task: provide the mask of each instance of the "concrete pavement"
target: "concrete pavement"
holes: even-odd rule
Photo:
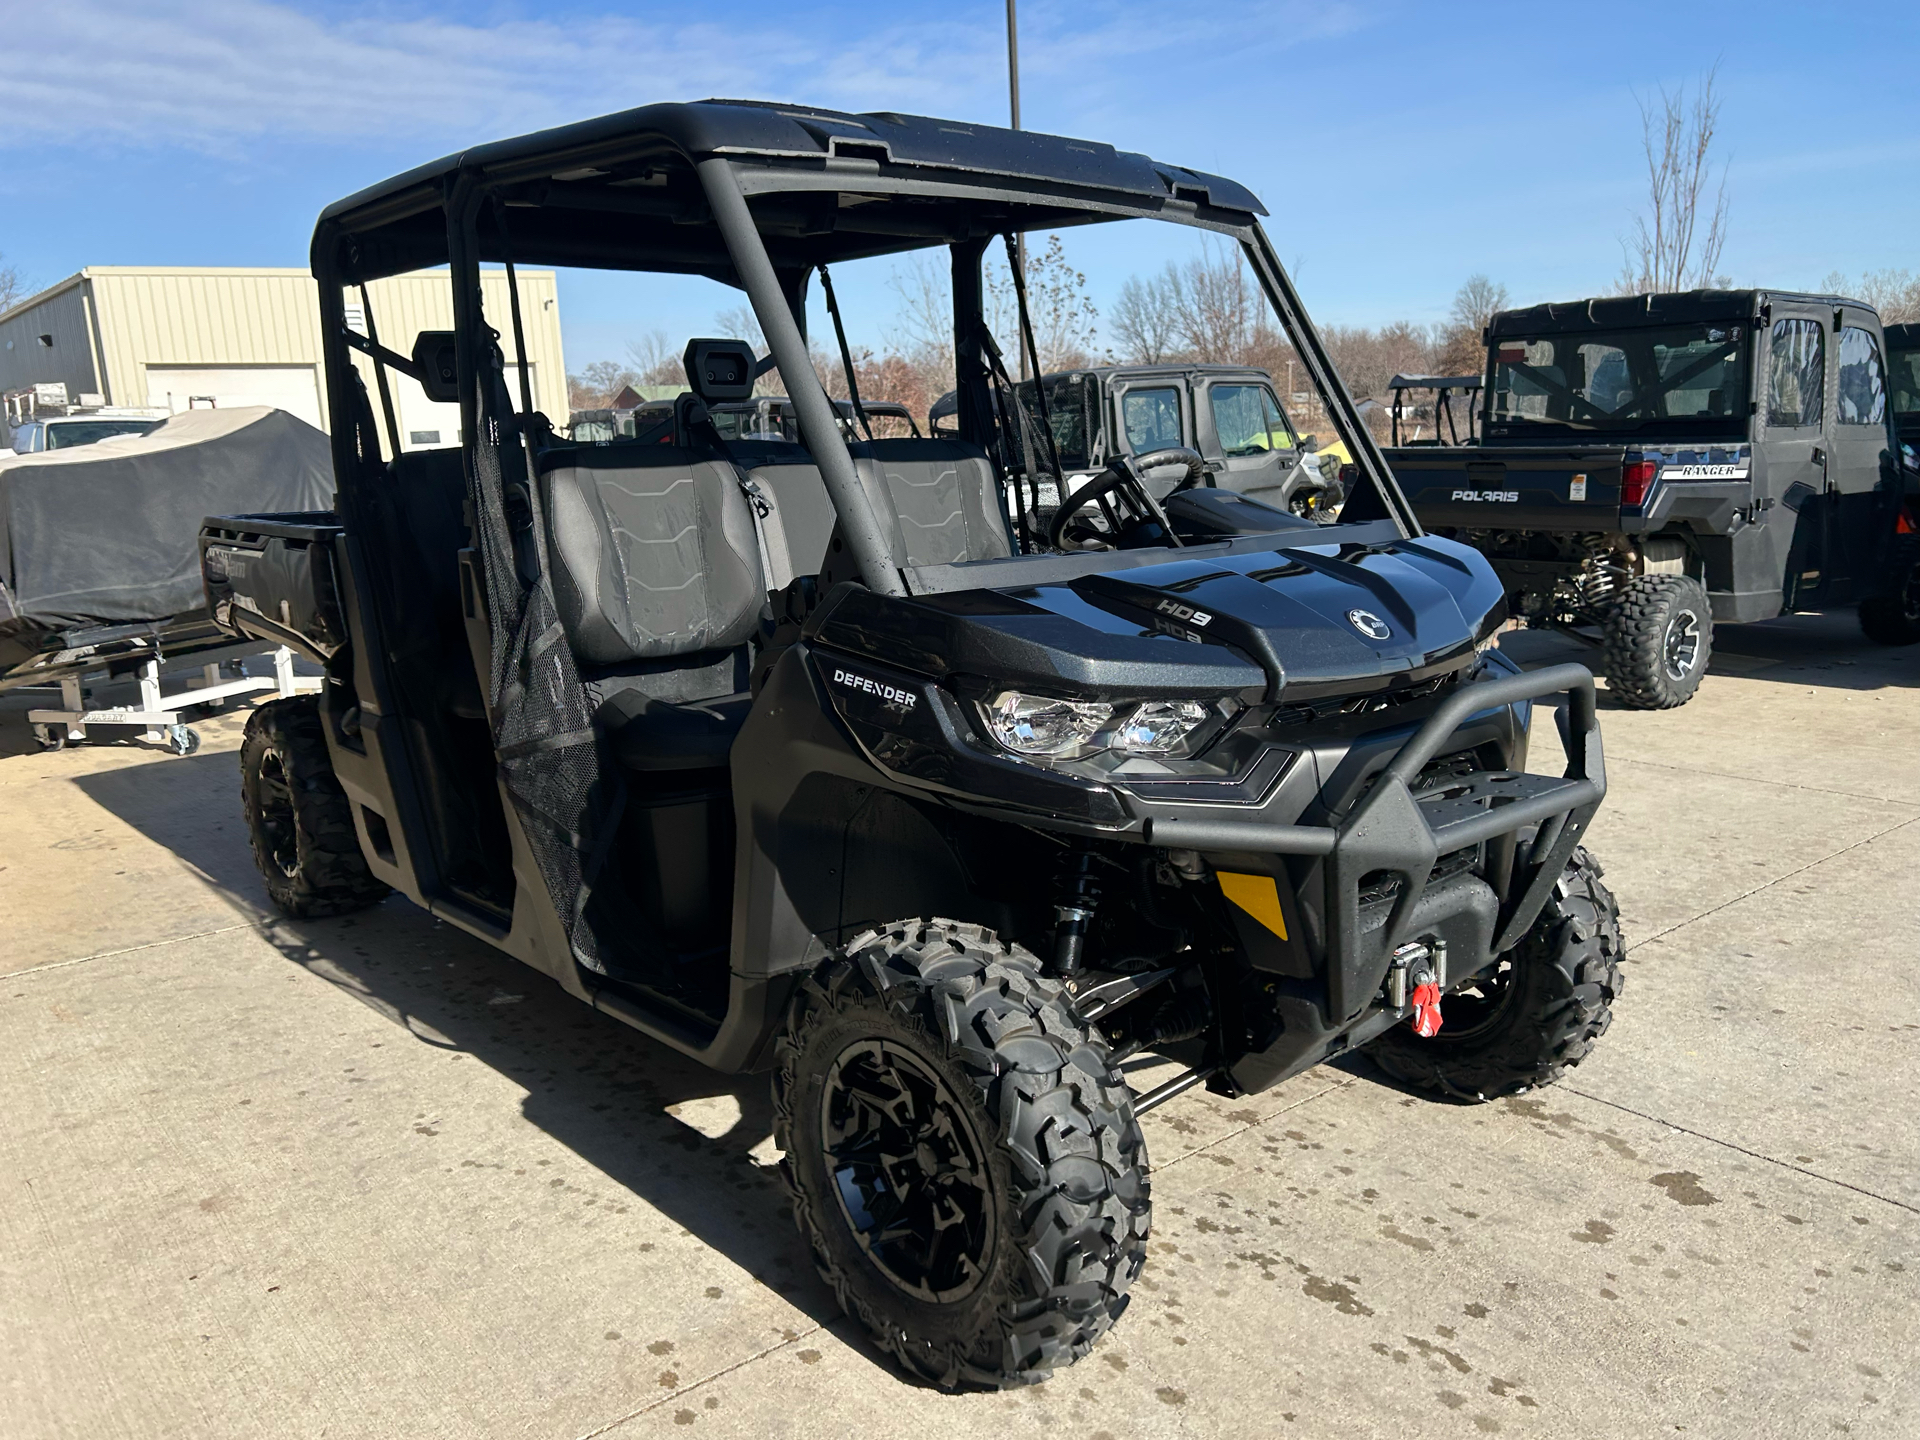
[[[1147,1117],[1156,1206],[1152,1254],[1129,1313],[1088,1359],[1029,1392],[954,1397],[906,1385],[872,1355],[812,1275],[772,1174],[765,1077],[721,1077],[681,1060],[397,898],[354,918],[296,924],[267,916],[240,825],[234,757],[243,715],[203,722],[204,750],[181,759],[126,744],[32,753],[16,699],[0,699],[0,1087],[0,1436],[841,1436],[1249,1436],[1893,1435],[1920,1431],[1920,1134],[1910,1108],[1920,1072],[1920,650],[1874,650],[1838,615],[1722,631],[1715,674],[1682,712],[1604,714],[1612,790],[1590,840],[1623,904],[1630,982],[1601,1048],[1561,1086],[1484,1107],[1440,1105],[1398,1091],[1361,1059],[1234,1102],[1192,1092]]]

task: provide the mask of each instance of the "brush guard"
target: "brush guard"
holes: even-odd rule
[[[1286,825],[1230,820],[1146,819],[1143,838],[1153,846],[1211,852],[1270,853],[1326,857],[1328,1015],[1338,1024],[1352,1019],[1373,1003],[1387,977],[1396,950],[1414,937],[1405,933],[1439,857],[1488,842],[1508,841],[1513,851],[1491,952],[1494,957],[1515,946],[1537,917],[1607,790],[1592,674],[1583,666],[1568,664],[1461,686],[1433,712],[1337,825]],[[1478,771],[1417,791],[1413,787],[1422,771],[1463,724],[1492,709],[1564,694],[1567,702],[1555,714],[1568,768],[1560,778],[1509,771]],[[1367,928],[1361,914],[1360,881],[1381,871],[1398,879],[1398,892],[1385,926]],[[1530,827],[1533,835],[1522,847],[1518,833]]]

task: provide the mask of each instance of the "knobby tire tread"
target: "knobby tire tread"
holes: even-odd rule
[[[787,1157],[782,1167],[799,1227],[810,1243],[818,1270],[841,1304],[909,1374],[941,1388],[1001,1388],[1043,1381],[1054,1368],[1081,1358],[1122,1313],[1145,1258],[1151,1211],[1145,1146],[1126,1086],[1097,1031],[1075,1014],[1060,983],[1042,976],[1040,961],[981,926],[937,920],[902,923],[861,935],[803,989],[777,1042],[773,1088],[777,1142]],[[818,1110],[819,1074],[832,1056],[810,1052],[811,1042],[835,1043],[824,1030],[869,1017],[911,1037],[948,1067],[1004,1180],[1003,1230],[1013,1241],[968,1306],[973,1330],[902,1325],[901,1313],[914,1311],[857,1249],[846,1259],[829,1228],[851,1235],[831,1191],[815,1194],[797,1173],[796,1146],[813,1138],[804,1107]]]
[[[317,695],[273,700],[258,707],[249,718],[242,749],[243,811],[253,852],[270,897],[278,908],[297,918],[322,918],[369,908],[390,893],[390,887],[372,874],[362,853],[349,801],[332,770]],[[261,757],[270,749],[280,754],[293,801],[297,850],[296,875],[287,877],[274,859],[261,830],[256,785]]]
[[[1606,615],[1603,648],[1609,689],[1630,709],[1671,709],[1687,703],[1697,690],[1711,660],[1712,636],[1711,605],[1704,589],[1694,578],[1678,575],[1658,574],[1634,577]],[[1689,676],[1676,682],[1665,671],[1664,641],[1671,612],[1683,602],[1691,602],[1699,617],[1699,655]]]

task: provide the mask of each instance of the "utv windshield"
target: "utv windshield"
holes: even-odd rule
[[[1745,325],[1723,323],[1604,331],[1581,331],[1537,337],[1511,336],[1496,340],[1488,412],[1488,434],[1513,436],[1538,432],[1571,431],[1645,435],[1684,434],[1720,429],[1747,413],[1750,333]]]

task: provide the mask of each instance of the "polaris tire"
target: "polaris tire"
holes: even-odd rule
[[[1920,537],[1909,535],[1898,540],[1890,565],[1891,583],[1880,593],[1863,600],[1858,607],[1860,626],[1867,638],[1881,645],[1904,646],[1920,642]]]
[[[997,1388],[1036,1382],[1085,1354],[1122,1313],[1145,1257],[1150,1208],[1145,1147],[1127,1089],[1096,1029],[1077,1017],[1059,983],[1044,977],[1036,957],[979,926],[934,920],[904,922],[859,936],[797,995],[776,1046],[775,1131],[798,1225],[840,1306],[912,1375],[943,1388]]]
[[[1583,848],[1576,848],[1541,913],[1522,940],[1484,980],[1468,984],[1442,1000],[1443,1027],[1437,1035],[1423,1040],[1405,1023],[1377,1038],[1366,1048],[1383,1070],[1403,1082],[1463,1100],[1483,1101],[1553,1083],[1586,1056],[1611,1023],[1613,1002],[1623,989],[1622,941],[1615,898],[1601,882],[1601,868]]]
[[[1706,590],[1697,579],[1680,575],[1656,574],[1634,577],[1607,613],[1604,625],[1604,649],[1609,689],[1630,709],[1673,709],[1691,700],[1708,668],[1712,646],[1712,612]]]
[[[255,859],[274,905],[291,916],[306,918],[337,915],[365,908],[385,897],[390,888],[371,874],[361,851],[348,799],[332,772],[316,696],[300,696],[267,702],[249,717],[241,752],[243,810]]]

